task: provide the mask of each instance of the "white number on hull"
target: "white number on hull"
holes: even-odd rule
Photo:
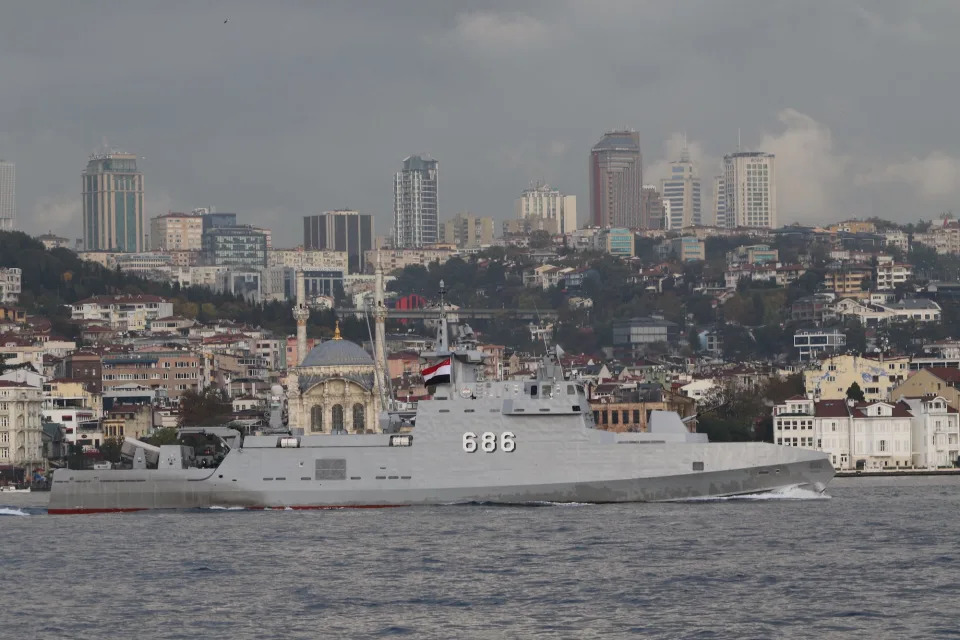
[[[516,450],[515,434],[511,432],[504,432],[499,435],[499,444],[497,434],[493,432],[485,432],[479,435],[472,432],[466,432],[463,436],[463,450],[468,453],[476,452],[479,449],[486,453],[496,452],[498,448],[504,452],[512,452]]]

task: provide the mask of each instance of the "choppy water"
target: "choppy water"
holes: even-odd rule
[[[823,638],[828,637],[885,638],[959,637],[960,629],[960,478],[868,478],[833,481],[827,500],[775,499],[663,504],[508,507],[476,506],[307,512],[213,511],[75,516],[45,516],[40,494],[0,496],[0,638],[320,638],[403,636],[434,638],[503,637]]]

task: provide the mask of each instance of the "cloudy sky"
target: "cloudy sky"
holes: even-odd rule
[[[717,173],[719,157],[735,149],[739,128],[743,146],[778,154],[780,222],[817,222],[849,216],[879,215],[896,220],[928,219],[956,206],[960,192],[960,64],[960,2],[946,0],[853,2],[572,0],[461,2],[438,0],[312,2],[241,0],[89,0],[84,2],[0,0],[0,157],[17,164],[17,208],[23,230],[80,234],[80,175],[88,155],[104,143],[138,154],[145,177],[148,215],[209,205],[274,229],[277,246],[299,243],[302,215],[346,206],[377,214],[377,233],[388,234],[392,212],[392,177],[405,155],[428,152],[439,160],[441,217],[465,210],[501,219],[512,215],[513,200],[531,181],[542,180],[578,197],[581,220],[586,217],[588,150],[605,130],[624,126],[639,130],[649,179],[677,154],[685,133],[704,178]]]

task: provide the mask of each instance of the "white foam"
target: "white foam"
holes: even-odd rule
[[[214,505],[205,508],[211,510],[222,510],[231,511],[240,510],[244,510],[244,507],[238,506],[223,506]]]
[[[10,508],[0,507],[0,516],[29,516],[30,514],[23,511],[19,509],[14,508]]]
[[[766,492],[731,496],[701,497],[675,500],[675,502],[702,502],[725,501],[778,500],[826,500],[831,499],[831,495],[796,485],[784,487]]]

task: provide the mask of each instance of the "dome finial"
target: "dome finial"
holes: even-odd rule
[[[341,334],[340,331],[340,322],[338,319],[336,322],[335,330],[333,338],[333,340],[342,340]]]

